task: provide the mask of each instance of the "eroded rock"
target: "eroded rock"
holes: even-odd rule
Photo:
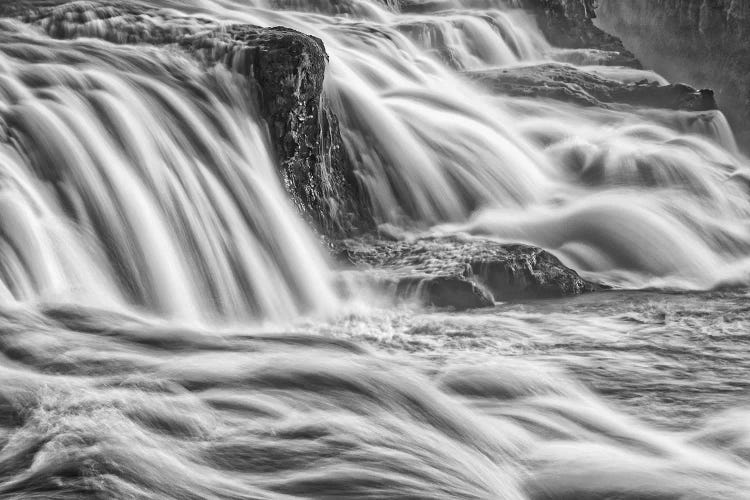
[[[496,301],[564,297],[598,290],[602,287],[583,279],[573,270],[565,266],[553,255],[537,247],[517,244],[507,245],[484,239],[451,237],[440,237],[400,241],[386,241],[370,238],[345,240],[337,243],[337,257],[354,268],[371,272],[375,281],[394,285],[397,295],[404,297],[415,297],[429,305],[467,309],[491,306]]]
[[[302,213],[307,215],[326,235],[340,235],[368,226],[369,216],[362,199],[364,195],[360,190],[343,148],[337,117],[327,107],[323,93],[323,84],[328,57],[321,40],[285,27],[265,28],[243,25],[234,25],[225,30],[199,34],[182,38],[180,45],[210,61],[220,61],[233,70],[250,78],[256,86],[260,108],[269,125],[271,137],[277,147],[283,183]]]
[[[596,16],[595,9],[597,5],[597,0],[509,0],[508,4],[525,9],[535,14],[540,28],[550,42],[557,47],[578,49],[585,48],[591,48],[609,52],[614,55],[602,61],[610,65],[625,66],[641,68],[641,64],[636,58],[633,53],[626,49],[622,41],[618,38],[606,32],[594,25],[593,20]]]

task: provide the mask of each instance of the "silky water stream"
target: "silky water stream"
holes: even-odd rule
[[[148,0],[140,21],[189,27],[233,23],[288,26],[322,39],[330,56],[325,92],[341,122],[344,143],[379,221],[424,234],[464,233],[545,247],[587,277],[613,285],[616,291],[558,300],[498,304],[495,308],[463,313],[425,309],[362,289],[346,300],[337,295],[337,270],[290,202],[276,175],[275,160],[246,82],[219,66],[208,69],[175,48],[105,42],[107,24],[92,11],[87,23],[72,25],[64,15],[34,25],[0,19],[0,495],[4,498],[212,498],[743,499],[750,490],[749,329],[748,280],[750,237],[747,159],[739,153],[722,113],[586,108],[557,102],[496,96],[465,77],[466,71],[553,61],[623,81],[664,80],[648,71],[596,66],[597,53],[552,48],[528,16],[497,0],[416,2],[402,12],[396,2],[369,0]],[[76,35],[60,41],[50,35],[61,31]]]

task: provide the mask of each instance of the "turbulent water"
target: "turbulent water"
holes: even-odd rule
[[[466,78],[465,71],[552,61],[624,81],[665,80],[651,72],[599,66],[603,53],[552,48],[528,16],[497,0],[398,3],[372,0],[139,1],[143,26],[194,32],[236,22],[265,26],[288,26],[322,38],[330,57],[325,93],[341,123],[345,145],[379,222],[430,233],[467,232],[545,247],[587,276],[621,288],[674,291],[615,292],[562,301],[521,303],[470,314],[425,311],[364,290],[352,304],[336,296],[336,274],[277,179],[275,160],[246,82],[223,67],[208,68],[174,47],[104,42],[118,22],[91,14],[83,25],[63,15],[31,25],[0,19],[0,494],[4,498],[474,498],[637,499],[746,498],[750,485],[750,414],[746,405],[750,312],[744,290],[750,268],[750,172],[721,113],[581,108],[571,104],[496,96]]]

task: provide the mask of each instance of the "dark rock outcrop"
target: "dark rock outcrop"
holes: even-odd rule
[[[750,3],[746,0],[674,0],[666,1],[644,0],[600,0],[599,17],[597,23],[605,29],[623,38],[627,44],[648,65],[672,80],[690,81],[702,86],[709,86],[715,89],[729,121],[738,133],[745,150],[750,152]]]
[[[598,285],[586,281],[551,254],[541,249],[526,245],[506,245],[483,239],[448,237],[419,239],[412,241],[387,241],[371,239],[344,240],[338,243],[337,253],[338,259],[358,269],[373,271],[373,281],[394,285],[397,296],[414,297],[429,305],[466,309],[490,306],[496,301],[572,296],[601,289]]]
[[[594,25],[593,20],[596,16],[595,9],[597,5],[596,0],[508,0],[515,7],[528,10],[536,15],[538,25],[550,42],[557,47],[578,49],[589,48],[610,52],[614,55],[603,62],[610,65],[620,65],[638,68],[642,66],[631,51],[627,50],[620,39],[606,32]]]
[[[67,3],[50,7],[50,0],[23,3],[5,12],[42,28],[51,36],[57,38],[98,37],[114,43],[129,44],[177,45],[210,65],[222,63],[232,70],[247,77],[256,97],[256,107],[268,124],[270,137],[279,161],[279,171],[283,183],[300,212],[326,236],[340,237],[373,226],[368,206],[344,151],[337,118],[327,107],[323,86],[328,57],[321,40],[285,27],[264,28],[246,25],[220,26],[212,19],[169,17],[169,13],[153,11],[135,2],[129,4],[85,1]]]
[[[507,7],[527,10],[535,16],[538,25],[551,44],[559,48],[580,49],[594,49],[602,51],[601,64],[640,68],[641,64],[631,52],[627,50],[620,39],[602,30],[593,23],[595,16],[596,0],[504,0]],[[400,9],[405,12],[425,13],[451,9],[454,5],[448,0],[400,0]],[[475,0],[472,5],[478,8],[492,8],[497,6],[497,2],[492,0]]]
[[[269,125],[271,137],[277,147],[283,183],[302,213],[307,215],[326,235],[342,235],[368,226],[369,217],[363,197],[344,151],[337,118],[326,106],[323,94],[323,83],[328,57],[322,42],[318,39],[287,28],[279,27],[267,29],[237,24],[224,31],[216,31],[183,38],[179,45],[211,61],[220,61],[238,73],[248,76],[256,86],[260,109]]]
[[[685,84],[660,85],[656,83],[644,81],[633,84],[628,84],[604,78],[592,73],[583,71],[568,65],[548,63],[539,65],[499,69],[487,71],[471,71],[466,74],[496,92],[521,97],[539,97],[559,100],[586,106],[609,107],[616,104],[696,111],[705,111],[718,109],[712,90],[697,90]]]

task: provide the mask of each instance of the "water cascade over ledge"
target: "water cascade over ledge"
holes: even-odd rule
[[[607,58],[601,51],[556,49],[547,42],[527,13],[507,9],[508,3],[500,1],[406,2],[402,4],[375,1],[239,3],[221,0],[208,4],[161,1],[149,4],[155,8],[182,10],[158,10],[161,22],[191,24],[198,14],[202,24],[243,23],[262,26],[285,25],[321,38],[331,59],[325,82],[326,97],[339,120],[343,139],[357,178],[366,191],[375,220],[421,230],[437,225],[440,232],[468,231],[509,242],[523,242],[544,247],[596,280],[627,287],[660,286],[703,290],[726,282],[747,280],[746,261],[750,240],[746,219],[750,210],[747,159],[739,154],[724,116],[716,111],[659,110],[620,105],[582,107],[499,95],[469,76],[472,72],[523,67],[543,63],[578,64],[578,71],[626,84],[641,80],[665,83],[659,76],[647,71],[613,66],[595,66]],[[68,29],[73,36],[102,36],[102,25],[96,20],[66,28],[64,20],[57,31]]]
[[[277,178],[276,168],[246,84],[241,78],[219,67],[207,71],[185,55],[148,47],[116,46],[95,39],[66,42],[46,40],[22,25],[5,24],[0,42],[3,145],[2,291],[6,299],[135,305],[156,313],[188,319],[287,318],[301,312],[331,307],[335,302],[327,266],[311,234],[297,216]]]
[[[609,35],[591,31],[557,40],[536,0],[117,0],[84,1],[32,0],[0,4],[0,497],[11,499],[305,499],[743,500],[750,489],[750,335],[750,168],[711,92],[673,83],[644,68]],[[405,300],[400,288],[453,293],[456,276],[469,306]],[[542,4],[581,8],[590,16],[590,0],[546,1]],[[400,272],[394,299],[376,286]],[[483,271],[499,283],[474,282]],[[582,44],[601,34],[604,45]]]

